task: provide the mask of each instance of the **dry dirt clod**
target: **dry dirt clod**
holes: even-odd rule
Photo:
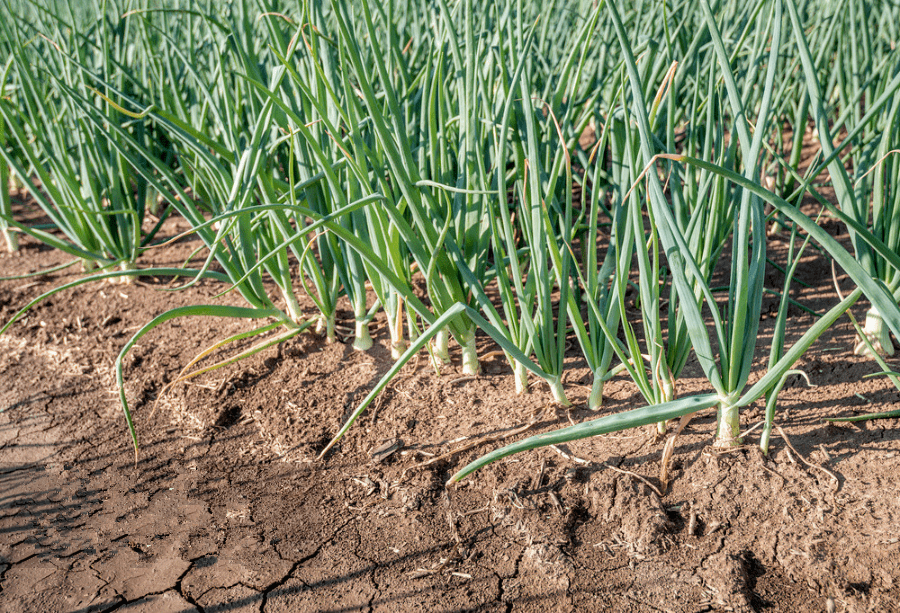
[[[714,590],[717,604],[737,613],[753,613],[754,609],[748,597],[749,589],[748,583],[749,579],[743,558],[723,551],[705,560],[699,573],[708,587]]]

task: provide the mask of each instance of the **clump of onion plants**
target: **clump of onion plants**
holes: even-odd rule
[[[117,93],[128,88],[128,77],[119,68],[125,54],[121,31],[110,14],[99,14],[97,27],[88,37],[59,15],[47,9],[42,18],[32,23],[15,14],[1,20],[0,35],[12,49],[12,61],[5,67],[4,84],[10,74],[16,84],[15,105],[5,101],[0,107],[4,146],[0,148],[0,164],[9,169],[51,221],[51,228],[27,226],[11,218],[6,203],[0,211],[3,223],[83,260],[85,271],[118,265],[125,269],[132,268],[139,254],[152,240],[166,214],[149,232],[143,229],[148,183],[139,169],[123,157],[111,140],[106,126],[129,121],[113,99],[121,99]],[[148,147],[150,141],[144,121],[135,121],[127,128],[133,138]],[[99,91],[96,75],[102,75],[105,93]]]
[[[714,391],[620,413],[526,439],[493,452],[467,465],[450,479],[455,482],[491,462],[517,452],[680,417],[710,408],[717,408],[716,446],[740,445],[739,410],[771,392],[770,404],[796,362],[818,337],[864,293],[882,312],[892,329],[900,330],[900,310],[884,286],[869,276],[856,260],[827,233],[793,205],[762,187],[759,164],[761,145],[771,113],[771,97],[776,79],[783,18],[781,0],[773,2],[767,21],[772,41],[770,45],[760,44],[755,53],[767,62],[764,93],[756,113],[755,132],[750,131],[744,99],[736,84],[716,20],[706,0],[701,5],[725,86],[731,113],[731,135],[739,141],[744,164],[742,174],[684,154],[656,153],[643,96],[644,90],[616,2],[606,2],[619,41],[632,92],[632,111],[647,169],[647,207],[655,224],[672,276],[672,284],[682,296],[691,296],[697,286],[701,300],[680,302],[697,360]],[[814,239],[859,286],[852,293],[825,314],[751,386],[749,382],[761,311],[766,241],[764,202],[767,202]],[[732,234],[732,258],[727,303],[720,308],[666,199],[655,165],[662,159],[714,172],[742,189],[733,193],[736,199]],[[713,320],[710,330],[700,310],[704,303]],[[771,421],[774,412],[767,412],[767,421]]]
[[[869,275],[883,284],[900,301],[900,205],[897,188],[900,177],[900,159],[895,155],[897,138],[900,133],[900,77],[896,73],[895,55],[892,46],[871,36],[867,22],[872,16],[861,10],[833,14],[829,17],[844,24],[827,29],[832,37],[826,54],[822,48],[811,45],[796,7],[789,2],[788,11],[798,48],[810,108],[824,159],[819,168],[826,167],[832,180],[839,211],[822,198],[818,198],[846,223],[856,258]],[[894,349],[884,311],[873,301],[866,314],[863,335],[854,348],[855,354],[867,354],[873,351],[881,355],[894,355]],[[823,85],[819,77],[822,61],[831,63],[832,79]],[[834,137],[843,128],[849,133],[840,146],[835,146]],[[853,181],[847,169],[848,164],[854,175]],[[811,48],[818,50],[815,58]]]

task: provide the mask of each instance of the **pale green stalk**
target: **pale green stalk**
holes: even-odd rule
[[[18,250],[18,235],[12,230],[4,218],[12,218],[10,192],[11,188],[9,166],[5,160],[0,160],[0,232],[6,244],[7,251],[11,253]],[[13,60],[11,56],[0,75],[0,104],[7,104],[6,97],[6,91]],[[0,148],[6,149],[7,144],[5,123],[0,121]]]

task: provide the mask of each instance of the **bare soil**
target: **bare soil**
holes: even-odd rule
[[[314,457],[390,365],[384,325],[376,329],[376,347],[366,354],[304,334],[262,354],[176,387],[160,399],[161,390],[191,358],[216,341],[251,327],[244,320],[178,319],[143,337],[127,362],[126,378],[142,448],[137,463],[115,392],[113,361],[128,338],[151,318],[174,306],[207,302],[240,304],[239,296],[213,297],[222,288],[204,281],[182,292],[162,292],[170,281],[143,278],[129,285],[82,286],[45,300],[0,338],[0,611],[268,611],[674,611],[900,611],[900,432],[898,419],[830,425],[822,418],[896,409],[899,393],[883,377],[863,378],[881,369],[871,360],[852,355],[854,332],[845,317],[800,362],[815,388],[796,376],[781,393],[778,421],[796,452],[775,434],[768,459],[757,450],[759,429],[746,436],[746,446],[722,455],[710,448],[715,420],[712,411],[698,415],[677,440],[669,490],[657,496],[663,442],[641,429],[519,455],[489,466],[456,488],[443,485],[459,467],[506,441],[597,417],[584,407],[591,375],[573,351],[565,381],[574,407],[553,406],[548,390],[536,382],[530,394],[516,397],[509,367],[501,358],[486,358],[479,378],[462,377],[454,364],[437,376],[425,357],[410,363],[332,453],[319,462]],[[34,279],[0,282],[0,319],[5,322],[32,297],[79,276],[76,268]],[[819,311],[836,302],[828,260],[811,251],[798,276],[812,288],[796,287],[795,298]],[[25,239],[19,255],[0,254],[0,276],[23,274],[65,261],[67,257]],[[641,406],[641,396],[624,377],[610,382],[602,414]],[[186,242],[146,253],[141,265],[180,265],[197,244]],[[677,388],[681,397],[709,389],[692,363]],[[774,316],[765,316],[758,341],[759,374],[764,370]],[[792,308],[789,335],[795,340],[815,319]],[[741,414],[748,429],[764,415],[761,403]],[[394,438],[399,448],[388,456],[372,453]],[[766,284],[779,290],[783,279],[774,269]],[[485,337],[481,354],[495,349]]]

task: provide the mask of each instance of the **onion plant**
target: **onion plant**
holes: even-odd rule
[[[340,71],[341,54],[321,34],[325,24],[320,8],[306,5],[305,23],[312,26],[304,36],[308,54],[296,70],[284,59],[297,90],[292,106],[281,103],[296,135],[296,147],[304,152],[302,171],[308,173],[330,162],[329,155],[345,163],[341,172],[327,173],[324,184],[330,192],[328,197],[319,200],[319,211],[325,211],[329,202],[341,202],[364,195],[384,193],[392,203],[400,198],[399,190],[387,181],[387,170],[373,134],[367,128],[365,109],[357,97],[347,71]],[[387,319],[393,357],[398,358],[405,348],[402,303],[398,293],[350,247],[331,238],[318,240],[320,254],[327,252],[353,307],[356,324],[354,346],[361,350],[371,346],[368,324],[376,310],[383,308]],[[345,226],[379,255],[398,276],[409,281],[409,262],[398,230],[382,207],[369,207],[344,219]],[[371,309],[367,309],[366,288],[370,284],[378,299]]]
[[[657,225],[651,211],[646,230],[639,188],[642,166],[636,133],[628,128],[624,121],[613,119],[614,123],[612,157],[617,160],[616,179],[620,189],[613,207],[613,232],[616,260],[614,280],[617,314],[625,340],[619,348],[623,367],[628,371],[648,404],[660,404],[674,400],[676,396],[675,381],[686,360],[689,343],[678,304],[681,298],[676,291],[670,290],[664,312],[662,291],[668,274],[661,264]],[[641,315],[644,345],[641,346],[639,338],[629,319],[625,298],[631,278],[632,253],[637,263],[636,299]],[[608,333],[610,343],[619,344],[619,340],[610,334],[611,330],[603,330]],[[665,433],[665,422],[658,422],[658,433]],[[662,96],[657,95],[654,106],[658,106]],[[694,300],[693,293],[687,299]],[[655,108],[650,113],[656,115]]]
[[[579,311],[574,309],[571,315],[573,328],[584,356],[592,373],[592,381],[588,404],[589,410],[598,410],[602,404],[604,384],[615,371],[610,368],[615,353],[614,340],[620,324],[621,310],[618,294],[620,290],[618,264],[629,259],[618,255],[622,249],[615,239],[620,235],[615,224],[610,224],[613,230],[601,262],[600,254],[599,223],[601,211],[606,209],[601,203],[601,199],[606,197],[607,191],[601,187],[601,176],[605,158],[603,153],[609,132],[607,121],[594,150],[599,151],[591,177],[590,200],[589,205],[582,198],[582,207],[587,206],[586,228],[581,237],[581,270],[575,269],[582,286],[582,298],[589,306],[583,320]],[[614,219],[621,219],[625,216],[610,215]]]
[[[588,42],[596,28],[599,13],[596,9],[580,25],[570,54],[560,58],[559,80],[554,89],[546,91],[547,100],[536,98],[528,105],[529,89],[536,80],[529,66],[529,48],[536,32],[533,27],[527,35],[521,30],[521,22],[507,21],[506,41],[521,41],[515,73],[500,73],[504,96],[495,124],[495,184],[500,194],[505,194],[512,178],[513,188],[510,206],[490,209],[493,241],[494,271],[510,338],[525,353],[533,353],[557,402],[568,404],[562,384],[568,320],[575,323],[577,336],[591,368],[601,378],[613,355],[604,342],[591,342],[582,319],[576,294],[571,285],[571,271],[574,265],[572,246],[579,234],[586,210],[576,211],[573,200],[574,179],[570,151],[591,118],[590,110],[600,94],[585,91]],[[599,207],[599,191],[595,191],[592,202],[593,215],[585,227],[594,243],[585,247],[586,258],[596,257],[596,213]],[[524,364],[513,363],[517,392],[526,389]],[[482,294],[478,304],[487,315],[493,309]],[[511,174],[504,162],[509,150],[513,153]],[[602,293],[597,282],[587,290]],[[570,103],[574,99],[584,100],[584,107]],[[558,300],[559,310],[554,314],[553,302]]]

